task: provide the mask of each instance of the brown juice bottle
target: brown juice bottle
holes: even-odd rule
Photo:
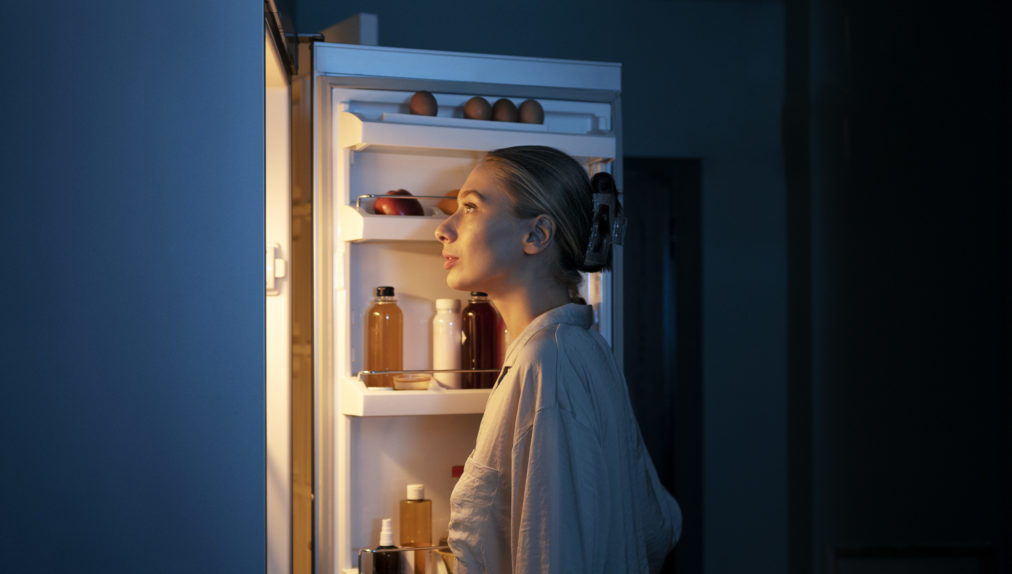
[[[408,484],[406,498],[400,502],[400,547],[422,547],[431,546],[432,542],[431,533],[432,519],[431,515],[432,505],[431,499],[424,499],[424,484]],[[426,555],[429,551],[414,551],[414,574],[426,574]]]
[[[383,370],[401,370],[403,351],[403,316],[394,297],[394,288],[390,286],[376,287],[376,296],[366,314],[364,354],[364,369],[376,371]],[[382,375],[363,375],[362,379],[368,387],[393,387],[393,375],[386,374]]]
[[[471,292],[469,301],[461,313],[462,340],[461,345],[461,369],[497,369],[498,333],[498,314],[485,293]],[[496,378],[496,373],[461,373],[461,388],[469,389],[480,388],[493,388]]]

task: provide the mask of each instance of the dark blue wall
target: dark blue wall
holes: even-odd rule
[[[265,554],[263,230],[263,4],[253,1],[143,3],[115,0],[111,2],[23,2],[5,8],[2,56],[5,64],[0,135],[4,165],[0,227],[3,254],[0,430],[5,449],[0,496],[0,569],[12,572],[262,572]]]
[[[1009,55],[1007,10],[985,0],[949,6],[827,0],[813,4],[811,35],[812,151],[811,228],[811,518],[811,554],[798,572],[826,569],[828,556],[856,547],[894,553],[911,548],[943,550],[979,548],[1000,573],[1010,571],[1010,465],[1009,292]]]

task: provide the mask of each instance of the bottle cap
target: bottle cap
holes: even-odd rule
[[[377,297],[394,297],[394,287],[390,286],[378,286],[375,291]]]
[[[477,297],[488,297],[487,293],[483,292],[476,292],[472,291],[471,293],[470,291],[470,297],[474,298]]]
[[[390,518],[383,518],[380,536],[380,542],[379,546],[393,546],[392,519]]]
[[[424,500],[424,484],[407,484],[407,499],[412,500]]]
[[[449,309],[454,311],[459,310],[460,304],[459,300],[455,299],[441,298],[436,300],[435,304],[437,310]]]

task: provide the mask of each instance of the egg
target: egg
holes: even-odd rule
[[[464,106],[464,117],[469,119],[486,120],[490,120],[492,107],[484,97],[476,96],[469,99]]]
[[[436,116],[438,108],[437,102],[433,94],[427,91],[417,91],[411,98],[409,104],[409,110],[411,114],[431,116]]]
[[[532,99],[527,99],[519,106],[519,119],[521,123],[542,124],[544,121],[544,110],[540,103]]]
[[[517,122],[519,118],[518,114],[518,110],[515,104],[510,99],[502,98],[496,101],[492,108],[492,121]]]

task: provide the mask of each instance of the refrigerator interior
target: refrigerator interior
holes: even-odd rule
[[[404,369],[432,369],[431,323],[437,298],[455,298],[466,304],[467,294],[447,288],[440,245],[433,232],[445,216],[436,206],[438,199],[421,199],[427,213],[422,216],[373,215],[369,194],[384,195],[388,190],[406,189],[416,196],[442,196],[461,185],[486,150],[518,144],[553,145],[577,157],[591,172],[612,169],[616,155],[613,102],[604,98],[560,99],[567,91],[536,86],[533,77],[521,87],[505,84],[403,78],[396,82],[377,82],[375,78],[359,80],[325,70],[327,58],[316,60],[316,197],[317,324],[321,351],[316,368],[320,419],[317,463],[319,572],[354,572],[359,549],[376,547],[382,518],[393,518],[395,542],[399,542],[398,506],[408,483],[422,483],[433,504],[432,543],[446,534],[453,465],[463,465],[474,443],[488,390],[430,391],[368,390],[357,377],[363,365],[363,320],[376,286],[393,285],[404,317]],[[518,104],[527,98],[537,98],[546,112],[544,125],[511,124],[462,119],[462,104],[477,94],[491,102],[506,96]],[[588,276],[583,288],[584,298],[595,306],[602,335],[612,339],[611,273]],[[437,117],[409,115],[408,103],[415,90],[431,90],[440,104]],[[523,65],[543,68],[545,62],[516,58]],[[494,60],[488,70],[505,64]]]

